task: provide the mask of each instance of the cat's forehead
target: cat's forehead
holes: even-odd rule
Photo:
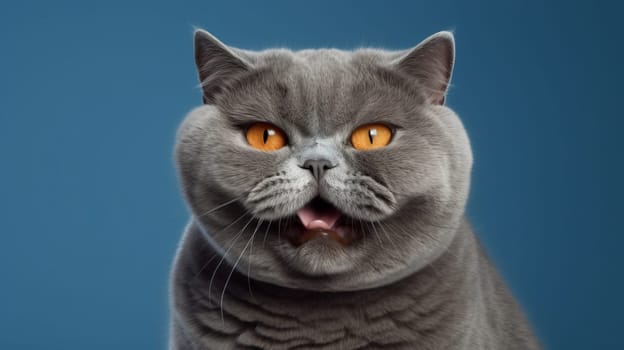
[[[391,95],[392,84],[388,84],[392,77],[385,76],[383,68],[390,57],[389,53],[378,50],[364,49],[353,51],[346,51],[335,49],[314,49],[300,51],[278,50],[259,52],[255,58],[256,66],[266,71],[259,80],[259,89],[264,95],[271,94],[274,105],[279,103],[280,117],[288,119],[293,123],[318,132],[330,132],[337,127],[348,123],[358,111],[366,105],[370,105],[372,94],[382,97],[386,92]]]
[[[327,49],[307,49],[295,51],[284,49],[275,49],[262,51],[253,53],[256,64],[262,66],[270,65],[282,68],[299,69],[305,69],[317,72],[338,71],[350,66],[356,65],[365,61],[369,61],[369,63],[380,62],[389,55],[382,50],[366,49],[360,49],[352,51],[329,48]]]
[[[388,52],[370,49],[361,49],[353,51],[348,51],[336,49],[308,49],[299,51],[281,50],[272,50],[261,52],[257,57],[258,66],[270,68],[277,79],[288,82],[301,80],[306,88],[323,90],[339,82],[345,84],[363,80],[373,70],[384,65],[391,56]]]

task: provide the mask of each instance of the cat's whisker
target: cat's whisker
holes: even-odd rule
[[[376,227],[376,223],[380,225],[380,223],[374,221],[370,223],[376,236],[381,240],[381,236],[379,233],[379,232]],[[386,252],[390,252],[392,254],[388,255],[390,256],[394,255],[394,252],[390,251],[389,247],[388,247],[382,243],[381,246]],[[394,248],[396,249],[396,246],[393,240],[389,239],[390,238],[386,236]]]
[[[266,231],[265,229],[265,233],[264,235],[262,247],[264,248],[265,246],[266,241],[269,230],[271,225],[271,221],[269,221],[267,227]]]
[[[383,224],[379,221],[377,221],[378,224],[380,228],[386,237],[390,242],[393,246],[393,247],[397,252],[400,251],[397,246],[395,241],[392,238],[387,232]]]
[[[382,249],[386,252],[384,253],[389,253],[388,256],[393,256],[398,252],[398,248],[394,240],[386,233],[384,228],[384,232],[387,239],[390,243],[394,249],[394,251],[392,251],[386,246],[382,243],[380,244]],[[374,221],[370,222],[373,229],[373,231],[380,241],[381,241],[381,236],[378,231],[376,226],[378,225],[381,229],[383,228],[382,223],[379,221]]]
[[[366,234],[366,230],[365,232],[362,222],[362,220],[358,218],[359,223],[361,232],[362,234]]]
[[[243,213],[243,214],[226,226],[215,233],[220,233],[226,230],[237,222],[239,221],[249,213],[248,211],[247,211]],[[219,255],[215,253],[212,256],[198,271],[195,275],[193,279],[197,279],[198,277],[213,259]],[[206,249],[208,249],[210,244],[206,244]],[[230,244],[233,240],[232,238],[227,244]]]
[[[221,293],[220,302],[220,309],[222,322],[224,323],[224,318],[223,305],[224,297],[226,292],[227,286],[237,266],[249,245],[253,240],[257,231],[259,225],[256,225],[256,227],[250,238],[244,247],[239,256],[235,262],[226,280],[223,288]]]
[[[251,222],[252,222],[255,217],[253,215],[250,219],[244,226],[235,236],[233,239],[232,243],[227,249],[224,253],[214,270],[209,283],[208,294],[208,299],[211,303],[212,302],[211,293],[212,286],[214,281],[214,279],[218,270],[224,261],[228,253],[234,245],[240,236]]]
[[[383,243],[380,236],[377,232],[374,226],[374,221],[373,223],[369,222],[367,222],[367,225],[371,225],[375,234],[375,236],[381,248],[382,247],[383,249]]]
[[[240,196],[235,198],[234,198],[213,208],[198,216],[198,217],[202,217],[210,214],[222,208],[235,202],[243,197],[244,196]]]
[[[255,234],[258,229],[262,224],[263,220],[261,219],[260,219],[252,235],[251,240],[251,244],[250,248],[248,265],[247,278],[248,289],[251,297],[255,300],[255,298],[251,289],[251,285],[250,278],[251,270],[253,255],[253,241]]]

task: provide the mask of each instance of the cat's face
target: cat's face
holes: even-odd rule
[[[228,262],[253,278],[290,287],[320,290],[350,290],[373,287],[392,282],[430,263],[448,246],[462,217],[468,190],[472,158],[466,134],[457,116],[443,103],[454,60],[453,38],[448,32],[434,35],[412,50],[397,52],[375,50],[341,51],[337,50],[273,51],[252,52],[229,48],[205,32],[197,31],[196,36],[196,56],[206,104],[191,112],[179,130],[176,158],[183,189],[192,212],[207,234],[207,238]]]

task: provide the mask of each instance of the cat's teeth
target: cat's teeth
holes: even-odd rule
[[[307,229],[324,229],[328,230],[332,228],[331,227],[326,221],[322,220],[314,220],[312,221],[306,225],[305,225]]]
[[[297,211],[297,215],[303,226],[308,230],[313,229],[329,229],[333,228],[340,217],[341,217],[342,213],[335,208],[331,208],[325,209],[321,211],[314,209],[311,205],[307,205]]]

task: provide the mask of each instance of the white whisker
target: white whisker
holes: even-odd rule
[[[269,221],[267,226],[267,230],[266,228],[263,240],[263,245],[262,245],[264,249],[266,241],[269,230],[270,229],[271,221]]]
[[[377,221],[377,224],[378,222],[380,228],[384,234],[393,246],[396,252],[400,251],[394,240],[392,238],[387,232],[385,229],[385,228],[381,222]]]
[[[375,228],[374,223],[375,222],[367,222],[367,226],[369,223],[373,228],[373,232],[375,233],[375,237],[376,237],[381,247],[383,247],[383,243],[380,236]]]
[[[223,262],[228,253],[234,245],[236,240],[238,240],[239,237],[247,227],[252,221],[254,218],[253,214],[250,219],[244,226],[235,236],[233,239],[232,243],[227,249],[224,253],[214,271],[212,275],[209,283],[208,294],[208,298],[211,303],[212,301],[211,294],[211,290],[213,283],[214,279],[219,268]]]
[[[255,235],[256,232],[261,225],[263,221],[264,220],[260,219],[252,235],[251,239],[251,243],[249,257],[248,265],[247,278],[248,289],[251,297],[255,299],[252,292],[251,287],[250,278],[251,268],[253,256],[253,239]]]
[[[196,279],[203,271],[214,258],[218,256],[218,254],[214,254],[199,270],[195,275],[193,279]],[[246,215],[248,214],[248,210],[244,213],[235,220],[223,228],[216,232],[219,233],[225,231],[226,229],[230,227],[241,219]],[[231,240],[226,244],[229,244],[233,241]]]
[[[210,214],[228,205],[233,203],[243,197],[241,196],[239,196],[219,205],[218,206],[211,209],[200,215],[198,216],[201,217],[202,217]]]
[[[251,242],[252,242],[257,231],[258,225],[257,225],[255,230],[235,262],[226,280],[223,288],[222,291],[220,299],[220,307],[222,322],[224,323],[223,301],[227,286],[237,266],[245,252],[250,243]]]

